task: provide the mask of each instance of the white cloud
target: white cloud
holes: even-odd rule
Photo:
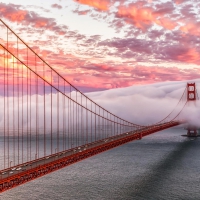
[[[88,96],[99,104],[115,114],[131,122],[139,124],[146,124],[144,125],[155,123],[166,117],[174,108],[177,104],[183,93],[185,89],[187,82],[196,82],[196,88],[200,93],[200,81],[198,78],[197,80],[185,81],[180,81],[166,82],[146,85],[138,86],[133,86],[125,88],[113,89],[105,91],[98,92],[88,93]],[[198,121],[200,113],[200,105],[198,100],[196,103],[192,102],[186,106],[180,118],[188,120],[192,123],[198,125]],[[184,104],[184,102],[182,102],[180,107],[173,112],[174,116],[178,113]],[[184,99],[186,102],[186,95]]]
[[[157,123],[168,115],[175,107],[177,108],[172,113],[166,120],[167,121],[171,120],[180,112],[186,101],[186,94],[183,98],[183,102],[182,100],[177,107],[176,106],[185,89],[187,81],[182,81],[180,82],[168,82],[137,86],[133,86],[125,88],[113,89],[104,91],[87,93],[86,95],[98,104],[117,116],[130,122],[141,125],[148,125]],[[15,124],[15,128],[18,127],[18,123],[26,129],[28,121],[29,127],[31,122],[31,128],[35,129],[36,125],[36,95],[31,95],[31,110],[30,107],[30,97],[28,97],[28,105],[27,102],[27,95],[19,99],[19,108],[18,105],[18,101],[17,97],[9,97],[9,102],[5,97],[6,119],[4,122],[4,98],[0,98],[0,107],[1,111],[0,116],[0,125],[1,129],[4,129],[4,123],[12,129],[14,118]],[[53,101],[52,104],[52,116],[53,128],[56,129],[58,124],[57,119],[58,119],[57,110],[59,105],[59,125],[61,130],[63,126],[64,107],[63,100],[63,96],[59,94],[59,102],[57,102],[58,96],[54,93],[52,96]],[[178,119],[186,119],[192,124],[198,125],[200,116],[200,104],[197,100],[196,103],[190,102],[184,109],[184,110]],[[38,126],[41,130],[44,126],[44,96],[38,95],[38,118],[37,122]],[[70,105],[67,98],[65,100],[65,113],[66,120],[69,118],[72,119],[72,109],[76,113],[77,112],[80,119],[78,122],[79,124],[81,120],[81,108],[71,103]],[[50,128],[51,124],[51,95],[49,93],[45,98],[45,113],[46,127]],[[195,80],[197,88],[200,92],[200,80]],[[71,98],[76,99],[76,93],[72,91]],[[83,121],[86,121],[85,113],[83,113]],[[22,104],[23,106],[23,121],[22,118]],[[91,109],[89,102],[87,107]],[[82,103],[86,102],[83,97]],[[66,127],[69,126],[67,121],[66,122]],[[91,110],[95,110],[93,105]],[[76,124],[76,120],[74,120],[74,125]],[[104,117],[108,117],[106,113]],[[18,116],[18,109],[19,111],[19,119]],[[193,80],[188,82],[194,82]],[[70,111],[70,106],[71,108],[71,114]],[[31,120],[30,117],[30,112],[31,114]],[[102,115],[102,110],[100,114]],[[94,120],[94,115],[92,117]],[[6,114],[9,113],[9,116]]]

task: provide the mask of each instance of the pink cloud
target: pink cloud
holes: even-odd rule
[[[34,12],[25,10],[19,9],[19,6],[12,4],[10,4],[0,3],[0,17],[2,17],[12,22],[15,22],[20,23],[27,26],[28,25],[30,25],[35,28],[41,28],[46,30],[50,30],[62,35],[67,32],[66,31],[67,27],[65,26],[61,26],[56,23],[55,19],[43,17]]]
[[[186,80],[200,78],[200,69],[180,69],[176,67],[158,67],[152,66],[148,67],[139,65],[129,66],[125,64],[117,65],[112,64],[108,63],[96,63],[86,59],[81,59],[75,56],[70,54],[66,54],[62,51],[55,53],[50,50],[41,50],[37,47],[34,47],[34,51],[35,50],[47,60],[50,65],[70,82],[80,89],[94,90],[98,90],[116,88],[125,87],[137,84],[147,84],[157,82]],[[195,50],[192,49],[188,51],[183,51],[176,54],[175,57],[178,60],[186,62],[192,62],[197,59],[199,55]],[[4,54],[3,49],[0,49],[0,74],[3,69],[4,62],[3,57]],[[35,68],[35,58],[33,54],[29,54],[28,63],[29,61],[29,66]],[[21,58],[26,64],[26,49],[24,52],[23,50],[19,52]],[[45,78],[46,80],[50,80],[50,71],[46,67]],[[37,67],[43,67],[41,62],[37,61]],[[9,56],[9,62],[12,62],[12,56]],[[11,64],[11,73],[13,69]],[[43,76],[43,72],[41,72],[41,76]]]
[[[186,80],[191,79],[200,78],[200,69],[193,69],[195,68],[187,69],[180,69],[176,67],[158,67],[153,66],[149,67],[143,66],[130,66],[123,64],[117,66],[113,64],[105,63],[94,63],[86,59],[81,59],[73,55],[67,54],[61,51],[58,53],[54,53],[49,50],[43,50],[39,52],[47,59],[51,66],[64,76],[67,80],[76,86],[81,88],[85,88],[106,89],[130,86],[136,84],[146,84],[151,83],[178,80]],[[176,55],[176,59],[181,61],[188,62],[193,62],[193,59],[197,59],[197,54],[194,55],[195,51],[191,49],[191,51],[179,53]]]
[[[26,16],[27,16],[28,12],[24,10],[20,10],[16,8],[13,4],[8,4],[0,3],[0,16],[6,18],[11,21],[16,22],[20,22],[24,20],[25,20]]]
[[[132,23],[138,28],[142,29],[143,31],[147,29],[152,23],[155,19],[153,15],[152,14],[152,10],[149,8],[138,8],[134,5],[129,7],[123,6],[119,7],[118,13],[117,16],[120,17],[125,18],[125,21],[128,23]]]
[[[181,4],[187,1],[188,0],[175,0],[173,1],[177,4]]]
[[[111,2],[109,1],[111,0],[73,0],[76,1],[78,3],[87,5],[98,9],[104,11],[108,10]]]
[[[130,23],[132,24],[143,31],[145,31],[154,24],[160,25],[161,26],[165,28],[170,30],[174,29],[177,25],[177,23],[167,17],[164,17],[164,15],[172,11],[174,7],[170,7],[167,9],[160,8],[154,9],[150,7],[145,6],[144,4],[139,2],[140,3],[130,4],[127,6],[119,6],[118,9],[117,17],[122,18],[128,23]]]
[[[58,4],[52,4],[51,7],[53,8],[62,9],[62,6]]]
[[[86,15],[92,11],[88,10],[77,10],[79,9],[73,11],[73,12],[78,14],[79,15]]]
[[[48,63],[62,74],[68,80],[79,87],[98,88],[106,88],[123,87],[135,84],[145,84],[159,81],[178,80],[190,79],[195,78],[199,78],[198,74],[200,71],[192,68],[189,70],[181,70],[177,68],[173,68],[161,67],[155,67],[135,66],[135,62],[139,61],[144,62],[154,60],[158,60],[163,62],[168,61],[200,64],[199,59],[200,55],[200,51],[196,45],[198,42],[197,38],[189,35],[198,33],[198,23],[190,20],[186,21],[182,21],[186,24],[181,26],[180,31],[171,31],[165,32],[164,29],[158,30],[148,30],[148,34],[151,34],[151,40],[139,39],[135,37],[122,39],[116,38],[100,42],[101,39],[89,38],[74,31],[68,31],[64,38],[66,39],[71,38],[79,41],[79,45],[84,49],[80,51],[82,59],[72,55],[66,54],[62,51],[55,53],[49,50],[44,51],[34,47],[40,55],[44,56]],[[166,29],[172,30],[177,26],[177,22],[166,17],[166,13],[173,13],[173,7],[169,5],[164,8],[162,4],[154,7],[149,7],[139,4],[132,4],[128,6],[119,6],[118,21],[115,17],[116,22],[127,22],[144,31],[156,24]],[[20,9],[12,4],[6,4],[0,3],[0,15],[9,20],[15,22],[28,26],[43,30],[47,29],[55,32],[59,34],[65,34],[67,27],[61,26],[56,23],[55,19],[42,17],[36,13]],[[103,60],[104,50],[107,51],[106,55],[113,57],[113,61],[107,62]],[[92,60],[86,60],[88,56],[96,58],[98,56],[103,59],[97,63]],[[120,57],[123,64],[114,64],[114,57]],[[47,41],[38,42],[33,44],[39,46],[44,46]],[[93,45],[97,43],[98,51],[98,55],[94,50]],[[30,57],[30,65],[34,61],[34,57]],[[188,37],[184,36],[181,31],[185,33]],[[124,25],[124,23],[120,23],[119,27]],[[51,38],[48,43],[55,39]],[[13,45],[9,43],[10,49]],[[162,35],[166,39],[161,39]],[[20,53],[25,55],[25,51]],[[109,48],[114,49],[111,52]],[[154,39],[157,39],[156,43]]]
[[[157,21],[157,24],[165,28],[165,29],[172,30],[177,26],[177,23],[173,21],[166,17],[165,17],[161,18],[161,19]]]
[[[196,49],[192,48],[190,49],[189,49],[185,52],[177,56],[178,60],[188,63],[198,63],[199,65],[200,61],[200,54]]]
[[[180,30],[185,33],[188,33],[194,35],[198,35],[199,37],[200,33],[200,23],[199,22],[195,23],[193,22],[189,22],[184,25],[180,27]]]

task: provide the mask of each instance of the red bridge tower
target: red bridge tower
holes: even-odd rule
[[[187,101],[196,101],[196,87],[195,83],[187,83]]]
[[[196,99],[196,87],[195,83],[187,83],[187,100],[188,102],[190,101],[194,101],[195,103]],[[187,129],[187,136],[190,137],[196,137],[198,133],[197,132],[197,128],[194,126],[188,126]]]

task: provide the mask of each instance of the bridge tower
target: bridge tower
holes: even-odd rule
[[[193,101],[195,104],[196,98],[196,87],[195,83],[187,83],[187,100],[188,102]],[[198,133],[197,130],[198,129],[194,126],[190,126],[190,124],[187,128],[187,136],[190,137],[196,137]]]
[[[196,101],[196,87],[195,83],[187,83],[187,101]]]

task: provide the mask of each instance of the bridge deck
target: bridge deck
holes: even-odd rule
[[[145,128],[135,131],[128,132],[115,136],[111,137],[92,143],[87,144],[82,146],[70,149],[66,151],[59,152],[50,156],[45,157],[29,162],[9,168],[1,171],[0,178],[0,192],[7,190],[37,178],[56,170],[60,169],[64,167],[84,159],[102,152],[113,148],[131,141],[136,140],[153,133],[181,124],[180,122],[176,121],[165,123]]]

